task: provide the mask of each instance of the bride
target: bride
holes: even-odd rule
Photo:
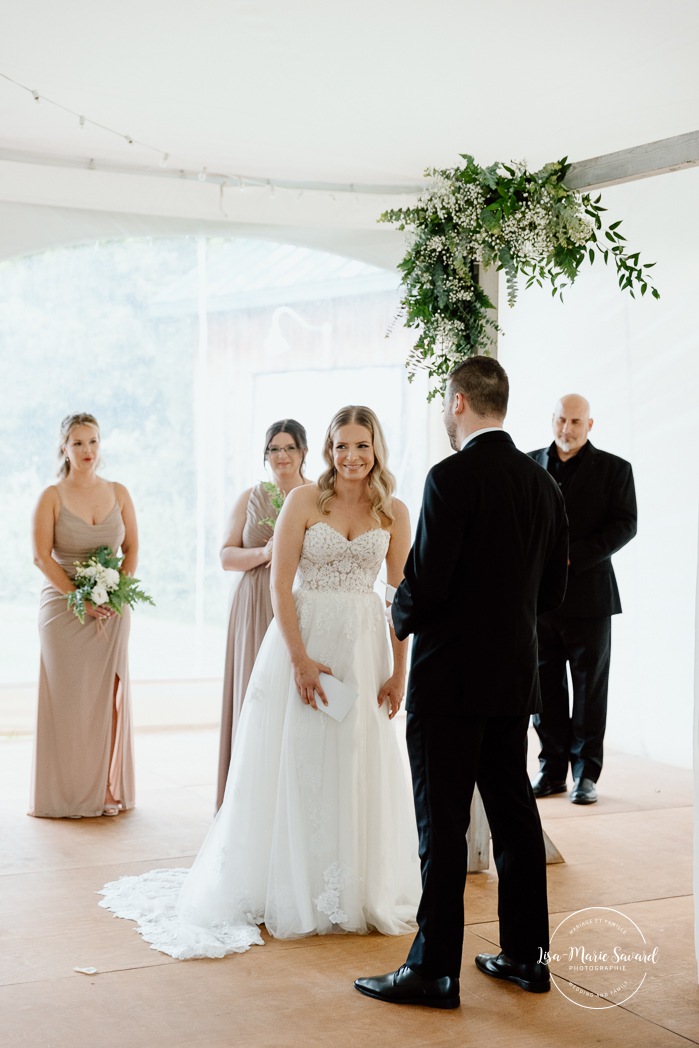
[[[275,614],[255,662],[234,746],[224,800],[191,870],[160,870],[106,884],[101,904],[119,916],[138,921],[140,934],[155,948],[177,958],[218,957],[263,943],[258,926],[263,923],[274,937],[289,938],[339,931],[363,933],[372,928],[389,935],[411,932],[421,889],[412,798],[393,723],[404,693],[406,650],[391,631],[392,668],[382,601],[372,588],[385,559],[389,585],[398,586],[410,545],[407,507],[392,496],[395,481],[386,466],[387,452],[379,421],[368,407],[349,406],[336,413],[325,436],[324,455],[328,467],[317,483],[291,490],[276,524],[271,597]],[[331,673],[359,696],[341,723],[327,715],[320,673]]]

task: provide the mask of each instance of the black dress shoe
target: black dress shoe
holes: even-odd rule
[[[495,978],[511,982],[530,992],[537,993],[549,992],[550,988],[550,978],[547,964],[535,962],[527,963],[511,961],[502,951],[499,955],[481,954],[476,956],[475,963],[482,972]]]
[[[591,804],[596,802],[598,798],[595,784],[593,780],[581,777],[575,781],[570,796],[571,803],[582,804]]]
[[[378,1000],[397,1004],[420,1005],[434,1008],[449,1009],[458,1007],[460,1003],[459,990],[459,979],[447,976],[435,979],[426,978],[405,965],[396,971],[380,976],[355,980],[354,986],[360,993]]]
[[[565,780],[553,780],[544,772],[540,772],[532,782],[532,789],[535,797],[545,797],[554,794],[562,793],[567,791],[567,785]]]

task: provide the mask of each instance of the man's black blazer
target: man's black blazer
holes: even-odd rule
[[[536,614],[557,608],[563,599],[567,574],[568,534],[563,499],[556,483],[526,455],[516,449],[509,435],[500,430],[475,436],[463,450],[435,465],[428,474],[416,535],[392,609],[395,632],[400,640],[414,633],[407,709],[426,716],[522,715],[536,712],[540,706],[537,660]]]
[[[567,617],[600,617],[620,613],[622,609],[616,580],[611,561],[612,555],[632,539],[637,531],[637,509],[632,467],[626,460],[596,448],[588,440],[585,452],[566,492],[565,501],[570,530],[569,575],[565,599],[557,614]],[[549,447],[530,452],[533,459],[547,470],[550,454],[555,454],[555,443]]]

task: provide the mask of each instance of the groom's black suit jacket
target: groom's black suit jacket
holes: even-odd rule
[[[526,455],[517,450],[508,434],[499,430],[475,436],[463,450],[437,464],[428,474],[415,541],[405,567],[405,578],[396,592],[392,612],[396,636],[401,640],[414,633],[407,710],[424,716],[513,716],[533,713],[540,709],[536,624],[537,615],[557,608],[564,598],[567,571],[568,531],[563,499],[555,481]]]

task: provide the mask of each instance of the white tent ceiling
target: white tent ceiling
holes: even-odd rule
[[[210,229],[280,237],[337,249],[387,263],[398,257],[399,236],[374,222],[381,209],[401,200],[387,189],[366,194],[365,186],[415,187],[427,165],[451,166],[462,152],[472,152],[480,163],[523,158],[533,167],[564,155],[577,160],[696,130],[698,119],[699,5],[687,0],[590,0],[580,7],[553,0],[501,0],[496,4],[473,0],[355,0],[350,4],[321,0],[124,0],[115,5],[93,0],[36,0],[31,4],[5,3],[0,70],[0,255],[33,249],[55,240],[116,232]],[[357,189],[311,188],[328,182]],[[69,209],[47,218],[43,208]],[[206,167],[206,182],[196,177]]]

